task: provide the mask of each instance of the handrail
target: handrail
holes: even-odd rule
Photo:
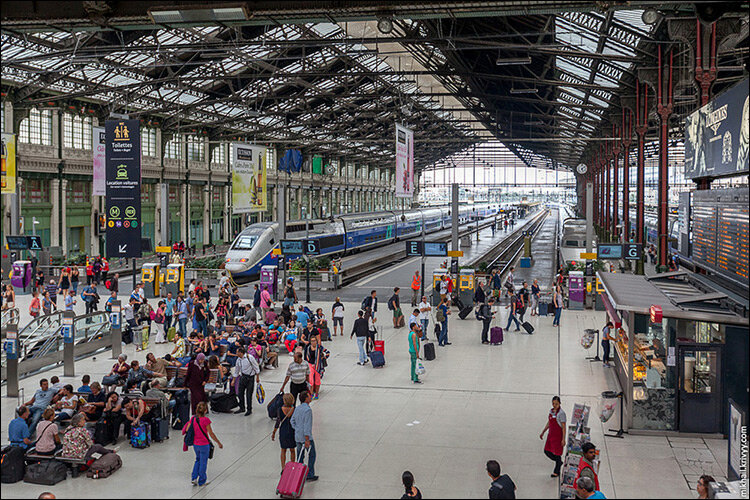
[[[39,316],[33,319],[19,331],[19,339],[30,336],[37,331],[39,327],[49,323],[54,320],[61,323],[62,317],[62,311],[56,311],[50,314]]]
[[[12,308],[3,310],[0,316],[0,328],[6,328],[8,324],[19,324],[20,315],[19,308]]]

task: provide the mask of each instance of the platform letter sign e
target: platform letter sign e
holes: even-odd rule
[[[421,241],[407,241],[406,243],[407,247],[406,251],[408,256],[421,256],[422,254]]]

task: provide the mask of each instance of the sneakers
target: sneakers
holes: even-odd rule
[[[319,395],[317,394],[315,394],[312,399],[314,400],[318,400],[319,399]]]
[[[191,480],[192,485],[194,486],[198,486],[198,479],[195,479]]]
[[[310,482],[312,481],[316,481],[320,478],[316,475],[314,476],[307,477],[306,481]]]
[[[414,384],[422,384],[422,381],[418,380],[413,381]]]
[[[443,345],[453,345],[451,344],[453,343],[447,342]]]
[[[237,414],[244,413],[245,411],[245,409],[239,409],[237,410],[236,410],[232,413]]]
[[[482,344],[489,344],[489,341],[482,341]]]

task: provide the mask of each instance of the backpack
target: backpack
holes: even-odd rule
[[[388,301],[387,305],[388,309],[392,311],[395,310],[394,301],[395,303],[394,298],[396,296],[391,296]]]
[[[6,484],[19,482],[24,478],[25,472],[25,463],[24,459],[25,455],[25,451],[23,448],[16,446],[3,447],[0,460],[2,473],[1,482]]]
[[[363,311],[367,309],[367,304],[369,296],[364,298],[361,304],[361,310],[363,310]]]
[[[438,308],[436,313],[436,317],[437,321],[442,323],[446,318],[445,319],[445,315],[442,310],[443,309]]]

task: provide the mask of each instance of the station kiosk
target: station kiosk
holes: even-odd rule
[[[276,287],[278,270],[277,266],[271,265],[265,265],[261,267],[260,280],[260,288],[262,291],[264,287],[266,287],[271,297],[276,297]]]
[[[583,310],[585,301],[585,279],[582,271],[570,271],[569,276],[569,287],[568,308],[572,310]]]
[[[472,304],[474,295],[475,283],[475,271],[472,269],[461,269],[459,275],[458,291],[461,302],[465,305]]]
[[[168,265],[164,274],[164,288],[167,293],[171,292],[174,298],[180,292],[184,293],[185,287],[184,264],[180,263],[177,263]]]
[[[141,281],[144,287],[145,298],[158,298],[160,295],[160,281],[159,277],[160,265],[157,263],[144,263],[142,267],[141,276]]]
[[[30,294],[33,277],[33,271],[32,262],[25,260],[20,260],[13,262],[12,267],[11,283],[14,288],[14,290],[17,295]]]

